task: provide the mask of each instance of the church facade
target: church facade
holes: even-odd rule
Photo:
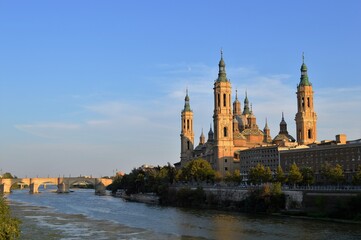
[[[184,107],[181,113],[181,147],[180,166],[184,166],[188,162],[194,159],[202,158],[208,161],[214,169],[224,175],[228,172],[232,172],[236,169],[239,169],[240,157],[240,153],[245,150],[258,147],[277,146],[289,147],[301,144],[310,144],[316,141],[317,133],[316,128],[317,116],[314,111],[313,102],[313,95],[312,84],[308,81],[307,68],[303,60],[301,68],[301,78],[297,88],[298,110],[296,116],[297,141],[287,132],[287,126],[282,113],[282,117],[279,134],[273,139],[270,135],[270,130],[266,121],[264,129],[259,128],[256,117],[250,104],[246,93],[242,110],[237,91],[236,90],[235,99],[232,104],[232,88],[231,83],[226,74],[226,65],[221,51],[221,58],[218,65],[219,68],[218,75],[213,88],[214,95],[213,130],[211,124],[208,134],[207,142],[202,131],[197,147],[194,142],[193,119],[193,112],[190,106],[190,98],[187,90]]]

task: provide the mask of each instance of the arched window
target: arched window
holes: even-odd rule
[[[224,127],[224,137],[227,137],[228,133],[227,132],[227,127]]]
[[[223,106],[226,107],[227,106],[226,103],[226,94],[223,94]]]
[[[190,141],[187,141],[187,148],[189,151],[190,147]]]
[[[311,139],[312,137],[312,130],[310,129],[308,129],[308,138]]]

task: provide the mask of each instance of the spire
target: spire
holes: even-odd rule
[[[309,86],[313,85],[309,82],[307,71],[307,67],[305,63],[304,62],[304,53],[302,53],[302,63],[300,71],[301,69],[301,76],[299,86]]]
[[[188,94],[188,87],[186,90],[186,94],[185,101],[184,110],[182,111],[192,111],[190,107],[190,103],[189,102],[190,100]]]
[[[280,132],[278,133],[283,134],[288,134],[287,128],[287,124],[284,119],[284,114],[282,111],[282,119],[280,123]]]
[[[228,80],[226,76],[225,63],[223,59],[223,51],[221,48],[221,58],[219,62],[219,70],[218,77],[217,81],[220,82],[227,82]]]
[[[214,134],[212,130],[212,124],[210,124],[210,129],[208,133],[208,141],[213,141],[213,138]]]
[[[249,103],[247,94],[247,90],[245,93],[244,108],[243,115],[249,114],[251,113],[249,107]]]
[[[235,101],[233,103],[233,114],[234,116],[239,115],[241,115],[242,114],[241,109],[241,104],[239,100],[238,99],[238,92],[236,89],[236,94]]]
[[[198,144],[203,145],[205,142],[205,137],[203,133],[203,129],[202,127],[202,132],[200,136],[200,143]]]
[[[268,130],[269,129],[267,119],[266,117],[265,121],[265,125],[264,130]]]

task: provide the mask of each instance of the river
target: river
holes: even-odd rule
[[[22,239],[132,239],[272,239],[329,239],[361,239],[361,224],[347,224],[322,221],[275,217],[205,210],[194,210],[157,206],[125,201],[111,196],[95,196],[94,190],[82,189],[77,189],[68,194],[60,194],[54,193],[55,187],[53,186],[46,189],[40,189],[41,194],[29,194],[27,190],[16,190],[5,196],[9,201],[13,214],[22,220]]]

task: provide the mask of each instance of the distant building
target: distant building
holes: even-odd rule
[[[336,135],[336,141],[324,141],[318,144],[311,144],[308,148],[298,149],[292,149],[284,151],[280,151],[280,161],[282,167],[287,173],[292,163],[296,163],[300,168],[305,167],[311,167],[315,174],[315,182],[321,182],[324,180],[321,174],[322,167],[327,163],[334,167],[337,163],[343,168],[346,182],[351,182],[353,174],[356,172],[358,167],[361,166],[361,142],[355,141],[346,142],[345,135]]]
[[[332,165],[339,163],[344,169],[348,179],[360,164],[360,151],[361,139],[346,143],[346,135],[337,135],[336,141],[323,141],[317,144],[317,115],[314,109],[313,92],[312,85],[308,77],[307,68],[302,55],[301,75],[297,90],[297,112],[295,116],[296,128],[296,139],[288,133],[287,124],[282,113],[279,133],[272,139],[266,118],[265,126],[262,131],[259,127],[246,91],[244,102],[243,111],[241,111],[241,103],[238,99],[238,94],[236,90],[235,99],[231,104],[232,94],[231,83],[226,74],[226,65],[221,51],[221,58],[218,65],[219,69],[218,76],[214,83],[213,91],[214,95],[213,131],[211,124],[208,134],[207,141],[202,130],[198,146],[194,141],[193,120],[194,116],[190,106],[190,100],[187,89],[184,107],[181,113],[181,147],[180,162],[174,165],[178,168],[182,167],[192,159],[202,158],[208,161],[214,169],[222,174],[239,169],[242,175],[246,177],[250,168],[255,166],[259,163],[271,168],[273,173],[280,164],[286,173],[293,161],[300,167],[312,167],[316,173],[317,181],[320,177],[320,168],[326,161]]]

